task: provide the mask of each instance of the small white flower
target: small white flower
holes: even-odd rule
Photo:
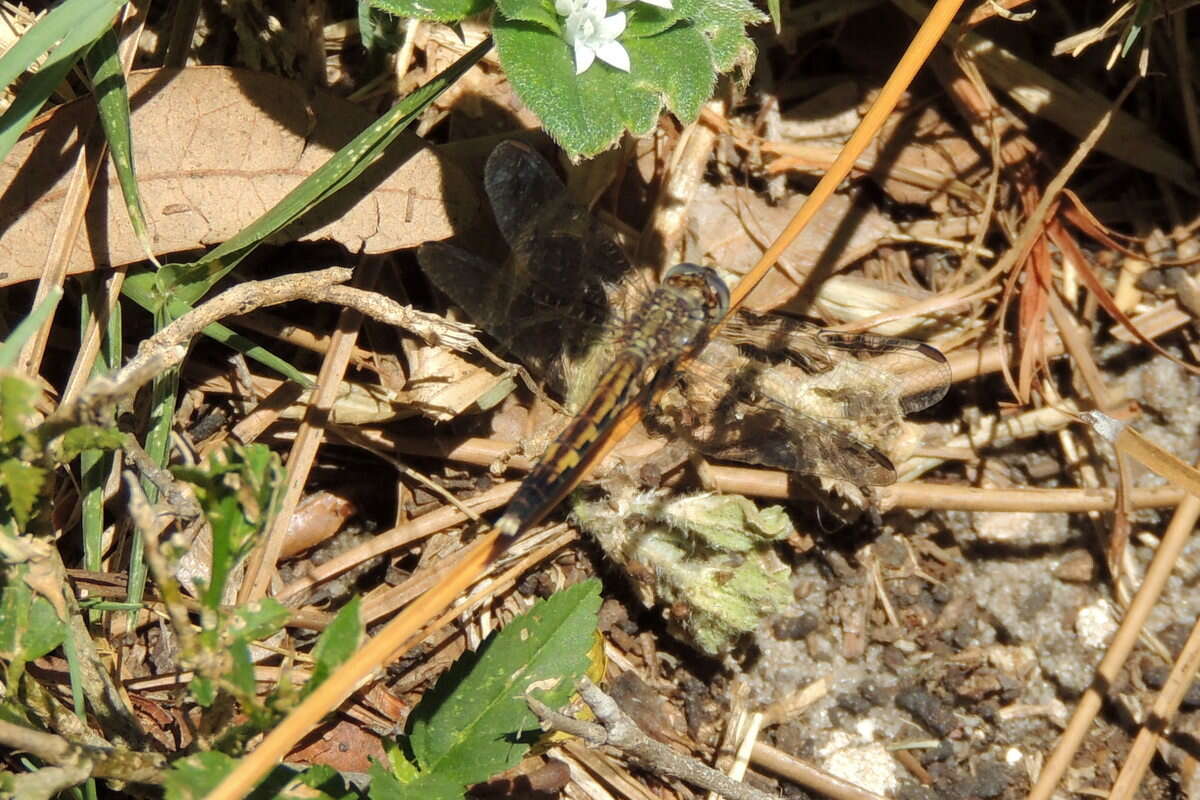
[[[626,17],[623,11],[605,18],[607,9],[606,0],[556,0],[555,7],[559,14],[566,16],[564,27],[566,40],[574,49],[577,76],[589,68],[596,58],[627,73],[630,68],[629,54],[617,39],[626,27]]]
[[[634,2],[643,2],[651,5],[670,10],[672,8],[672,4],[671,0],[612,0],[617,7],[628,5]]]

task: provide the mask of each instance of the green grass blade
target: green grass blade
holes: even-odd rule
[[[0,59],[0,86],[7,87],[36,62],[37,58],[60,42],[67,44],[66,39],[70,36],[79,38],[72,50],[95,39],[106,29],[110,27],[113,18],[119,9],[125,5],[126,0],[104,0],[98,4],[95,0],[67,0],[45,16],[26,32]]]
[[[0,160],[4,159],[55,88],[88,47],[105,31],[109,29],[116,13],[125,3],[108,0],[98,3],[93,0],[68,0],[33,27],[0,60],[0,85],[7,87],[32,65],[41,54],[54,48],[47,60],[22,88],[13,104],[0,118]]]
[[[251,225],[195,262],[181,265],[167,265],[159,273],[159,300],[164,304],[167,298],[186,303],[194,303],[263,241],[292,224],[319,204],[347,186],[371,166],[407,127],[444,91],[485,55],[491,46],[491,39],[486,39],[425,85],[397,103],[387,112],[340,150]]]
[[[105,484],[114,464],[114,453],[105,450],[89,449],[80,454],[81,522],[85,569],[100,571],[102,564],[104,520],[103,507]],[[92,375],[106,374],[119,368],[123,360],[123,347],[121,305],[117,303],[108,317],[105,335],[96,362],[92,367]],[[84,289],[81,298],[80,329],[85,331],[94,311],[94,303],[103,303],[105,298],[104,283],[95,275],[80,276]],[[99,611],[89,614],[92,621],[98,621]]]
[[[100,118],[132,228],[148,259],[157,265],[145,217],[135,173],[128,89],[120,60],[117,36],[111,28],[104,33],[88,52],[86,64],[91,80]]]
[[[0,367],[10,367],[14,365],[24,344],[43,323],[47,317],[53,313],[62,297],[62,289],[58,287],[52,287],[43,302],[18,324],[7,339],[0,343]]]

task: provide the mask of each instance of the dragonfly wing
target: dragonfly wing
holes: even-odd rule
[[[943,353],[931,345],[907,339],[868,333],[850,334],[834,331],[822,330],[819,335],[821,341],[828,346],[854,353],[873,369],[889,372],[894,379],[893,390],[903,414],[913,413],[935,405],[945,397],[952,380],[952,374],[948,361]]]
[[[951,381],[951,372],[945,356],[936,348],[921,342],[869,333],[851,334],[823,329],[807,323],[778,315],[763,315],[743,310],[727,324],[726,339],[772,357],[782,353],[808,374],[815,376],[813,389],[837,399],[820,416],[865,419],[909,414],[930,407],[945,397]]]
[[[726,405],[710,425],[692,429],[692,439],[701,451],[713,457],[775,468],[795,473],[841,479],[859,486],[885,486],[896,481],[896,471],[890,459],[878,449],[824,422],[794,411],[764,397],[753,403],[741,399]]]
[[[544,157],[527,145],[512,140],[501,143],[494,148],[486,163],[484,186],[490,201],[498,228],[510,246],[515,246],[528,229],[531,219],[544,211],[558,209],[571,205],[566,188]]]
[[[505,280],[500,267],[460,248],[442,243],[428,243],[418,249],[417,257],[422,269],[433,284],[466,312],[473,321],[497,340],[508,351],[548,384],[552,390],[561,395],[565,389],[560,359],[564,334],[561,315],[554,310],[535,305],[522,296],[521,290]]]
[[[564,185],[541,154],[524,145],[512,141],[500,143],[489,158],[485,170],[485,187],[500,231],[512,250],[503,268],[455,246],[429,243],[418,250],[418,260],[430,280],[482,327],[561,396],[570,397],[585,359],[603,337],[613,316],[608,290],[632,271],[628,261],[615,241],[584,209],[570,202]]]

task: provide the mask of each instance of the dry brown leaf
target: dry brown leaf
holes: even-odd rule
[[[713,263],[740,274],[756,261],[765,247],[789,221],[805,197],[796,193],[777,206],[769,205],[762,196],[746,192],[738,194],[744,205],[740,208],[732,206],[727,190],[702,183],[690,207],[688,238],[688,258]],[[876,210],[858,205],[844,195],[834,195],[817,213],[811,222],[786,252],[781,262],[795,271],[795,277],[800,280],[811,271],[832,272],[842,269],[874,251],[880,242],[896,232],[894,224]],[[772,270],[746,300],[746,308],[761,310],[777,308],[795,297],[801,287],[780,270]],[[835,242],[836,252],[825,252]],[[832,259],[832,268],[825,264]]]
[[[375,119],[371,113],[328,92],[312,92],[295,81],[246,70],[212,66],[134,72],[129,76],[136,169],[155,254],[192,250],[221,243],[257,218]],[[351,250],[378,253],[443,239],[473,223],[479,211],[477,192],[460,171],[411,134],[406,134],[347,192],[319,210],[320,219],[305,220],[301,240],[335,239]],[[82,125],[90,126],[96,112],[90,99],[66,104],[47,115],[11,152],[0,170],[0,250],[5,265],[0,286],[38,278],[63,200]],[[123,265],[145,258],[128,220],[114,171],[106,168],[89,203],[85,224],[70,260],[69,273],[85,272],[95,265]],[[417,154],[399,165],[400,156],[415,150]]]

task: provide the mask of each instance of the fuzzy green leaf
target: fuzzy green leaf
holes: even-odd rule
[[[369,0],[371,6],[396,16],[443,22],[453,22],[481,12],[489,6],[488,0]]]
[[[0,376],[0,441],[9,442],[28,431],[33,424],[35,413],[34,402],[39,393],[38,387],[24,377],[9,374]]]
[[[695,26],[683,24],[652,37],[626,40],[625,44],[631,60],[631,74],[648,87],[661,94],[670,110],[684,123],[697,119],[702,104],[711,96],[716,78],[711,61],[711,52],[707,41]]]
[[[627,43],[632,38],[642,38],[656,35],[664,31],[682,19],[676,9],[665,9],[658,7],[636,3],[623,9],[627,14],[627,26],[620,40]]]
[[[714,68],[719,73],[724,73],[739,63],[752,63],[754,46],[745,34],[746,26],[760,23],[768,19],[754,5],[746,0],[676,0],[674,4],[680,15],[692,21],[708,41],[711,48]]]
[[[33,465],[16,458],[0,459],[0,484],[6,491],[11,512],[19,527],[24,529],[31,518],[47,475],[47,470]],[[0,517],[6,516],[0,508]]]
[[[576,75],[572,50],[563,38],[539,24],[510,19],[497,12],[493,18],[493,33],[501,63],[521,99],[541,120],[548,133],[574,157],[594,155],[613,145],[626,129],[638,135],[648,132],[656,122],[662,105],[657,92],[649,90],[637,73],[627,74],[598,62],[580,75]]]
[[[497,0],[496,5],[502,15],[508,19],[516,21],[534,22],[561,36],[563,19],[558,16],[553,7],[553,3],[546,0]]]
[[[535,683],[538,698],[555,708],[567,702],[578,678],[586,672],[600,601],[598,581],[586,581],[553,596],[512,621],[474,653],[464,656],[447,671],[409,717],[409,742],[422,774],[452,779],[466,785],[477,783],[518,763],[541,730],[522,697]]]
[[[245,642],[267,638],[277,632],[286,622],[290,615],[289,610],[273,598],[265,598],[237,608],[232,617],[230,628],[233,637],[237,640]]]

